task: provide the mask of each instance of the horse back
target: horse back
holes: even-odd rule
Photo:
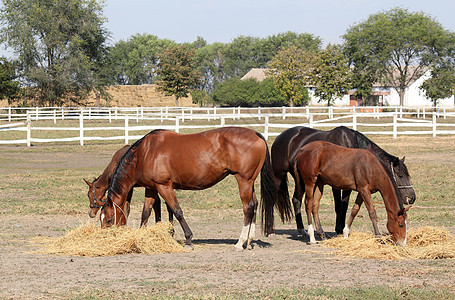
[[[370,190],[376,189],[375,184],[381,176],[385,176],[384,168],[377,158],[369,150],[343,147],[332,143],[321,141],[314,141],[304,146],[299,152],[296,161],[300,173],[306,178],[317,177],[324,183],[339,189],[343,189],[358,190],[359,186],[366,187]]]
[[[182,189],[202,189],[212,186],[230,174],[241,174],[247,177],[257,166],[262,167],[266,150],[266,144],[253,130],[237,127],[225,127],[193,134],[180,134],[170,131],[163,131],[149,137],[145,140],[136,155],[140,169],[138,174],[144,174],[143,179],[147,180],[149,184],[155,183],[160,184],[173,183],[174,187]]]

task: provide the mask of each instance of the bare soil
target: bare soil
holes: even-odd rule
[[[426,260],[389,261],[346,258],[333,255],[332,250],[307,244],[307,238],[298,235],[294,224],[278,224],[275,235],[266,237],[261,234],[259,223],[253,249],[237,252],[232,249],[241,231],[243,213],[238,209],[216,210],[201,210],[186,208],[184,213],[193,232],[195,248],[193,252],[149,255],[132,254],[107,257],[82,257],[45,255],[36,253],[43,238],[64,236],[66,229],[74,228],[88,221],[97,222],[85,214],[65,215],[0,215],[0,299],[78,298],[78,294],[89,296],[94,292],[97,296],[109,298],[114,297],[181,296],[212,297],[258,293],[265,290],[291,289],[327,287],[332,288],[351,288],[373,286],[400,287],[405,289],[411,287],[450,290],[455,293],[455,260],[430,261]],[[70,152],[41,158],[39,163],[29,165],[34,168],[46,168],[51,160],[56,162],[52,167],[79,168],[82,162],[90,162],[94,167],[107,165],[110,157],[105,154],[87,156],[82,153]],[[138,226],[140,219],[140,211],[136,209],[131,212],[129,226]],[[176,240],[183,240],[182,229],[176,223]],[[325,229],[329,236],[334,234],[331,226]],[[14,167],[9,162],[7,168]]]

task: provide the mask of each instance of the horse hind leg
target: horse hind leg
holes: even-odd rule
[[[357,196],[356,200],[351,210],[351,213],[347,223],[344,228],[343,231],[343,235],[345,239],[349,237],[351,229],[350,231],[350,229],[353,222],[353,221],[357,215],[363,202],[363,199],[359,192],[359,194]]]
[[[242,198],[244,216],[244,220],[240,236],[238,241],[234,247],[235,250],[251,249],[251,243],[255,236],[255,231],[256,213],[258,202],[254,190],[253,186],[254,182],[250,182],[236,176],[238,182],[240,194],[241,200]]]
[[[319,212],[320,200],[323,194],[323,185],[322,183],[318,183],[314,191],[313,198],[313,208],[312,212],[315,225],[316,229],[316,232],[321,239],[325,239],[325,234],[321,225],[319,216]]]

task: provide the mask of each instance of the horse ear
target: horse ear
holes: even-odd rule
[[[83,179],[88,186],[90,187],[94,186],[92,185],[94,184],[85,179]]]
[[[407,209],[403,208],[399,210],[401,211],[398,212],[398,216],[405,215],[406,211],[406,210]]]
[[[405,210],[406,212],[413,207],[411,206],[409,206],[405,208]]]
[[[405,156],[403,156],[404,157],[400,160],[404,163],[405,161]]]

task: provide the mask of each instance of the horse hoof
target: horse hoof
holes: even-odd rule
[[[241,246],[235,245],[233,250],[236,252],[243,252],[244,250],[243,246]]]
[[[298,233],[304,236],[307,236],[308,235],[307,231],[303,228],[301,229],[297,229]]]
[[[184,247],[184,251],[188,251],[189,252],[194,250],[194,246],[192,245],[185,245]]]

